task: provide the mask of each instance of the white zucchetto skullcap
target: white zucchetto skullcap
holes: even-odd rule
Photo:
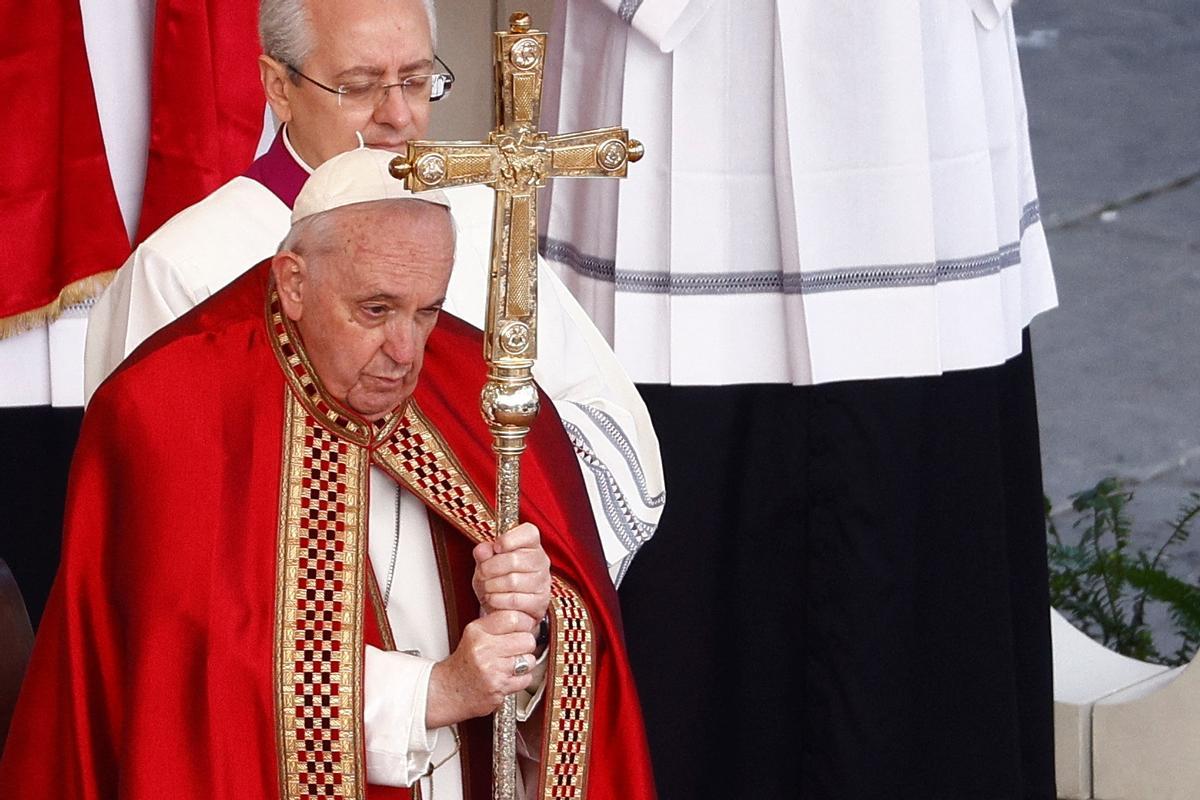
[[[295,201],[291,218],[292,225],[306,217],[346,205],[377,200],[407,198],[420,200],[450,208],[450,204],[443,192],[436,190],[414,193],[406,189],[401,181],[389,175],[389,165],[397,153],[381,150],[361,147],[333,157],[315,169],[304,184]]]

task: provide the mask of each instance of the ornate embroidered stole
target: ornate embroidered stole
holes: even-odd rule
[[[281,786],[285,800],[313,800],[330,796],[358,800],[367,797],[362,717],[362,663],[365,605],[370,602],[367,575],[368,471],[373,462],[421,498],[426,505],[474,543],[495,537],[495,516],[441,437],[411,401],[405,410],[368,425],[339,407],[324,394],[272,289],[267,299],[273,346],[287,379],[286,405],[278,537],[275,667]],[[538,796],[548,799],[585,797],[595,686],[595,640],[587,606],[576,589],[556,574],[552,576],[551,637],[545,692],[542,768]]]
[[[365,777],[362,722],[362,688],[363,617],[369,451],[328,432],[289,391],[286,401],[277,575],[275,670],[277,674],[280,771],[284,798],[364,797]]]

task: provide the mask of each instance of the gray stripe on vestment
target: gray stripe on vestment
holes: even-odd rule
[[[640,520],[632,511],[619,486],[606,466],[598,459],[589,441],[579,427],[563,419],[562,424],[578,457],[588,468],[600,495],[604,516],[620,543],[631,557],[655,534],[656,525]],[[622,576],[627,565],[618,574],[618,579]]]
[[[1023,236],[1026,230],[1036,222],[1040,221],[1040,208],[1039,201],[1037,199],[1027,204],[1023,209],[1022,216],[1020,222],[1020,235]]]
[[[621,0],[618,10],[619,17],[627,24],[632,24],[633,18],[643,1],[644,0]]]
[[[722,273],[678,273],[617,270],[614,261],[584,254],[567,242],[541,236],[539,249],[544,258],[562,264],[589,278],[614,283],[617,290],[624,292],[699,296],[749,294],[807,294],[873,288],[896,288],[934,285],[940,282],[971,279],[993,274],[1020,263],[1020,242],[1010,243],[991,253],[970,257],[913,264],[865,266],[796,273],[765,271]],[[1040,205],[1034,200],[1023,208],[1020,220],[1020,237],[1031,226],[1040,220]]]
[[[625,577],[629,568],[633,561],[633,555],[631,554],[623,558],[619,563],[616,574],[614,578],[614,585],[619,588]]]
[[[616,422],[611,415],[601,410],[582,403],[571,402],[577,407],[591,420],[596,427],[621,454],[634,480],[643,503],[650,508],[656,508],[664,505],[665,493],[650,496],[643,469],[636,451],[625,433]]]
[[[809,274],[789,274],[782,276],[783,294],[802,293],[806,294],[864,288],[889,288],[934,285],[941,282],[970,279],[998,273],[1001,269],[1018,264],[1020,260],[1020,243],[1013,243],[987,255],[967,258],[942,260],[931,263],[868,268],[853,268],[823,271]]]

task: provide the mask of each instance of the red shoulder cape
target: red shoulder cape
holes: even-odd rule
[[[267,272],[262,264],[143,344],[96,393],[85,417],[70,476],[62,561],[38,636],[0,766],[5,798],[279,798],[288,793],[281,760],[279,655],[281,484],[286,485],[286,410],[291,389],[273,349],[274,333],[266,322]],[[544,399],[522,466],[521,517],[538,525],[557,581],[574,589],[587,607],[594,632],[594,681],[586,771],[588,798],[653,798],[654,792],[641,717],[622,639],[620,617],[574,455],[551,403]],[[465,478],[490,505],[495,473],[488,432],[476,409],[485,373],[480,332],[445,314],[430,339],[415,400],[427,422],[446,442]],[[362,584],[354,588],[366,628],[374,625]],[[382,439],[364,450],[378,457]]]

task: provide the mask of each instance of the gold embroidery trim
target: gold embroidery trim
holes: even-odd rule
[[[323,428],[290,390],[286,398],[278,554],[275,658],[282,796],[288,800],[314,800],[330,796],[352,800],[366,798],[362,724],[362,672],[364,573],[367,514],[366,497],[369,452]]]
[[[477,543],[495,539],[495,513],[461,467],[441,435],[426,419],[415,401],[410,400],[392,434],[375,449],[375,461],[396,480],[406,486],[452,525]]]
[[[585,798],[590,750],[590,734],[595,692],[595,633],[588,610],[578,591],[562,578],[553,575],[550,610],[552,632],[544,704],[546,724],[541,791],[543,799]],[[495,538],[495,514],[453,456],[437,429],[426,419],[415,402],[410,402],[393,434],[375,449],[375,462],[472,541],[479,542]]]
[[[557,577],[553,577],[551,590],[552,632],[550,648],[554,666],[552,674],[547,676],[547,686],[543,701],[547,710],[555,713],[548,727],[543,752],[545,798],[585,798],[590,756],[591,723],[594,706],[595,680],[595,635],[588,609],[576,589]]]

